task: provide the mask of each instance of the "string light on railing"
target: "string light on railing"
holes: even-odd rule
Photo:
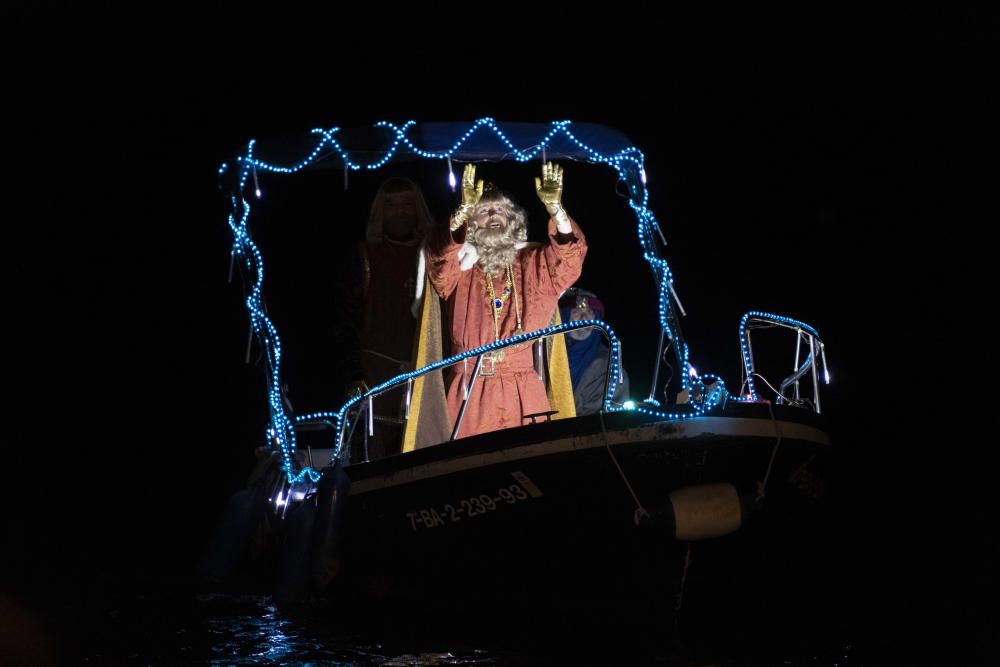
[[[423,368],[396,376],[362,394],[349,400],[338,413],[323,412],[304,415],[294,420],[299,423],[320,419],[333,418],[337,423],[335,458],[340,455],[339,448],[347,414],[353,406],[373,396],[419,377],[466,359],[498,349],[558,333],[564,333],[578,328],[595,327],[602,329],[608,336],[612,348],[609,392],[604,401],[605,410],[613,412],[635,411],[660,418],[678,420],[695,418],[720,405],[728,395],[721,379],[713,375],[706,375],[697,381],[699,399],[690,403],[692,411],[671,413],[650,410],[636,406],[631,400],[620,406],[615,406],[611,402],[615,382],[620,371],[620,344],[612,329],[605,323],[599,320],[579,320],[520,335],[482,346],[431,364]],[[706,389],[702,379],[711,379],[717,381],[711,390]]]
[[[706,391],[703,385],[698,385],[700,399],[689,402],[691,412],[666,412],[658,410],[653,410],[633,403],[633,407],[606,405],[605,409],[610,412],[636,412],[656,418],[675,421],[686,420],[700,417],[723,403],[728,395],[721,380],[717,378],[717,385],[712,390]]]
[[[825,371],[826,367],[824,346],[816,329],[805,323],[789,317],[758,311],[749,311],[742,316],[739,327],[739,339],[744,362],[744,371],[747,377],[747,384],[749,392],[749,399],[756,402],[759,398],[754,381],[754,369],[753,358],[750,350],[748,336],[748,324],[753,319],[758,319],[787,326],[791,328],[800,328],[816,339],[819,343]],[[829,375],[825,373],[826,380],[829,384]],[[737,400],[748,400],[742,398]]]
[[[428,365],[420,369],[398,375],[377,386],[373,387],[367,392],[352,398],[336,413],[314,413],[297,418],[296,422],[312,421],[318,418],[334,418],[337,422],[337,433],[334,441],[341,443],[341,435],[346,423],[345,417],[353,406],[381,392],[463,360],[505,347],[530,341],[550,335],[588,327],[597,327],[604,330],[611,342],[612,352],[612,364],[611,377],[616,381],[619,371],[620,344],[612,329],[604,322],[597,320],[578,320],[523,334],[485,345]],[[334,457],[338,456],[340,451],[335,451]],[[606,404],[610,401],[610,397],[606,397]],[[614,381],[609,386],[614,389]]]

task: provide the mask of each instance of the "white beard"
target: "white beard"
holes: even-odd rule
[[[478,255],[478,263],[487,274],[495,275],[505,267],[513,263],[516,258],[519,248],[518,240],[507,230],[485,228],[476,230],[471,242],[476,248]]]
[[[517,256],[517,241],[501,229],[481,229],[476,236],[476,250],[479,254],[479,266],[483,267],[483,271],[491,275],[495,275],[509,264],[513,264]]]

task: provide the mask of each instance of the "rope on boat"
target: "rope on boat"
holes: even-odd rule
[[[757,483],[757,495],[754,501],[756,503],[762,502],[766,495],[766,488],[776,455],[782,439],[782,435],[773,411],[773,406],[771,402],[767,401],[770,416],[775,427],[776,441],[763,479]]]
[[[692,542],[688,541],[686,544],[686,548],[684,561],[679,588],[675,598],[675,614],[680,612],[682,605],[688,571],[691,563]]]
[[[649,512],[644,508],[613,452],[609,444],[605,423],[603,417],[603,411],[598,412],[600,420],[605,446],[613,462],[635,502],[636,508],[633,518],[635,525],[639,525],[640,521],[646,518],[650,518]]]

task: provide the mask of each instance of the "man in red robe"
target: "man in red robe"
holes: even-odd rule
[[[548,242],[535,247],[527,245],[526,212],[496,188],[484,192],[483,181],[475,181],[475,165],[467,165],[463,177],[463,201],[452,217],[448,230],[441,228],[430,237],[427,250],[427,265],[430,282],[443,300],[450,325],[451,353],[456,354],[523,333],[549,327],[559,296],[579,278],[587,248],[583,233],[561,205],[563,173],[562,168],[547,162],[541,179],[536,178],[536,192],[549,213]],[[528,423],[525,416],[550,410],[544,385],[534,368],[531,344],[494,352],[483,360],[482,371],[473,388],[459,435],[466,436]],[[474,364],[474,358],[451,368],[447,380],[447,402],[452,424],[461,406]]]

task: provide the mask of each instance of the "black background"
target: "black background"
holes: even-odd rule
[[[107,586],[129,591],[189,574],[225,498],[242,483],[263,425],[263,384],[256,370],[243,364],[247,324],[239,286],[226,283],[231,238],[215,171],[250,139],[386,120],[575,120],[616,126],[645,152],[652,206],[669,240],[668,255],[688,316],[683,324],[698,368],[738,383],[737,321],[744,311],[758,309],[792,315],[817,326],[826,341],[833,383],[823,397],[839,456],[836,484],[851,626],[865,640],[903,646],[919,634],[981,652],[995,629],[996,543],[993,511],[990,311],[995,300],[982,297],[995,177],[987,129],[995,83],[982,73],[992,29],[984,16],[798,16],[676,17],[636,33],[611,25],[556,31],[566,16],[429,32],[398,17],[391,31],[313,28],[306,16],[284,29],[244,31],[223,21],[215,33],[193,19],[138,20],[123,32],[94,29],[103,17],[86,16],[85,31],[36,11],[16,10],[11,29],[33,36],[6,49],[13,68],[6,139],[7,327],[6,391],[4,590],[61,635]],[[643,276],[632,222],[622,200],[620,220],[603,225],[576,211],[592,245],[588,276],[633,355],[626,359],[642,393],[652,286]],[[295,35],[314,49],[307,55],[270,41],[276,32]],[[362,218],[342,222],[353,239],[361,235]]]

